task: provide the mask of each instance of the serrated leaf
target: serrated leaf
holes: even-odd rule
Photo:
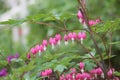
[[[96,26],[92,28],[94,29],[95,27],[95,31],[98,33],[109,32],[107,31],[112,32],[114,32],[116,30],[120,30],[120,26],[119,28],[120,24],[120,19],[118,18],[114,20],[103,21],[105,22],[100,24],[101,25],[96,25]]]
[[[93,69],[95,67],[97,67],[95,66],[97,65],[92,62],[88,61],[84,61],[85,65],[85,70],[89,71]]]
[[[54,70],[55,71],[56,71],[62,72],[66,69],[68,68],[64,65],[57,65]]]
[[[10,19],[8,21],[4,21],[0,22],[0,24],[5,25],[13,25],[14,26],[19,25],[25,22],[25,19],[16,20]]]

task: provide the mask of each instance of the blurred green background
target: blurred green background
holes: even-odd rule
[[[2,28],[0,28],[0,49],[6,56],[10,54],[18,52],[18,53],[22,54],[26,54],[30,47],[31,47],[37,43],[42,41],[44,39],[48,39],[50,35],[51,36],[54,35],[59,31],[61,30],[54,28],[50,25],[41,25],[33,23],[28,23],[29,25],[30,30],[28,35],[27,38],[27,43],[24,47],[24,45],[21,45],[21,40],[20,40],[16,43],[13,42],[12,37],[12,28],[14,27],[5,26]],[[29,15],[27,16],[39,14],[41,13],[44,14],[48,13],[49,14],[59,15],[63,13],[72,13],[77,14],[78,9],[78,5],[77,0],[41,0],[35,0],[35,4],[29,5],[28,8]],[[87,6],[90,18],[96,19],[94,18],[100,17],[103,21],[106,20],[113,20],[120,17],[120,9],[119,11],[120,5],[120,0],[87,0]],[[65,23],[68,29],[73,29],[82,28],[82,24],[81,26],[77,18],[77,17],[72,19],[66,20],[64,21],[67,23]],[[117,62],[120,57],[120,46],[119,44],[117,45],[113,45],[113,53],[118,56],[114,58],[113,59],[112,61],[116,68],[119,68],[120,64],[120,63]],[[5,0],[0,0],[0,15],[9,10],[9,8],[6,4],[5,6]],[[46,21],[46,23],[48,23],[59,26],[63,28],[64,27],[64,23],[61,21]],[[120,40],[119,33],[120,33],[119,31],[115,31],[113,35],[114,35],[113,41],[117,41]],[[86,40],[86,45],[88,46],[93,44],[90,43],[92,42],[88,40],[90,39]],[[61,33],[62,35],[65,33]],[[100,46],[101,48],[103,47],[101,46]],[[52,34],[49,34],[50,33]]]

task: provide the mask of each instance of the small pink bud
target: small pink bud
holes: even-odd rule
[[[77,14],[78,19],[81,18],[83,18],[83,16],[80,10],[79,10]]]
[[[79,63],[80,69],[84,69],[85,64],[82,62]]]
[[[89,26],[93,26],[101,22],[101,20],[99,19],[95,19],[97,20],[90,20],[89,22]]]
[[[95,20],[98,24],[99,23],[101,22],[101,19],[99,18]]]
[[[109,70],[107,74],[110,79],[113,75],[114,69],[113,68]]]
[[[27,55],[27,59],[29,59],[30,61],[31,56],[29,52]]]
[[[97,23],[93,20],[90,20],[89,23],[90,26],[92,26],[96,24]]]

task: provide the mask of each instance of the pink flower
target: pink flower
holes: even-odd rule
[[[73,33],[73,38],[76,39],[77,39],[77,35],[74,31]]]
[[[80,69],[82,73],[84,72],[84,68],[85,64],[82,62],[80,62],[79,65]]]
[[[60,34],[56,34],[55,37],[56,42],[60,45],[60,40],[61,42],[62,38]]]
[[[82,74],[78,73],[76,75],[76,80],[81,80],[82,78]]]
[[[52,45],[52,49],[54,49],[54,47],[56,44],[57,43],[55,38],[50,38],[49,41],[50,45]]]
[[[31,48],[30,52],[34,55],[37,53],[36,48]]]
[[[79,10],[77,14],[78,20],[79,18],[79,20],[81,24],[83,20],[83,16],[81,11]]]
[[[93,20],[90,20],[89,23],[90,26],[92,26],[96,24],[97,23]]]
[[[71,74],[73,79],[75,79],[76,69],[74,68],[69,69],[71,70],[71,73],[69,74]]]
[[[42,51],[43,53],[43,47],[44,49],[43,45],[36,45],[35,48],[36,49],[36,53],[39,53],[39,56]]]
[[[43,40],[42,43],[42,45],[45,52],[46,50],[46,48],[48,44],[47,40]]]
[[[68,34],[69,38],[69,39],[74,40],[74,38],[72,32],[71,32]]]
[[[80,69],[83,69],[85,65],[83,62],[80,62],[79,65]]]
[[[69,36],[65,34],[64,37],[65,45],[67,45],[68,44]]]
[[[118,77],[116,77],[112,80],[120,80]]]
[[[97,68],[96,71],[97,75],[101,75],[103,72],[101,68]]]
[[[18,59],[19,58],[19,54],[17,53],[14,55],[9,55],[7,58],[8,63],[11,63],[11,60],[14,59]]]
[[[78,19],[83,18],[83,17],[82,13],[79,9],[77,15]]]
[[[78,39],[85,39],[86,37],[86,33],[84,32],[79,32],[78,35]]]
[[[71,39],[73,42],[76,38],[77,40],[77,35],[74,31],[73,34],[71,31],[68,35],[70,40]]]
[[[74,68],[69,69],[71,70],[71,74],[76,74],[76,69]]]
[[[113,75],[114,69],[113,68],[109,70],[107,74],[110,79]]]
[[[56,41],[62,40],[62,38],[60,34],[56,34],[55,37]]]
[[[27,55],[27,59],[29,59],[30,61],[31,56],[29,52]]]
[[[89,72],[93,75],[97,74],[96,69],[93,69]]]
[[[82,76],[82,80],[90,80],[91,77],[89,73],[83,73]]]
[[[0,77],[8,76],[7,75],[7,70],[8,69],[4,68],[0,70]]]
[[[52,74],[52,69],[46,69],[45,71],[49,77],[50,74]]]
[[[40,45],[36,45],[35,47],[36,53],[42,51],[40,49]]]
[[[47,76],[47,74],[44,70],[42,73],[41,71],[41,76]]]
[[[101,20],[99,19],[95,19],[97,20],[90,20],[89,22],[89,26],[93,26],[101,22]]]
[[[46,70],[41,72],[41,76],[50,76],[52,73],[52,69],[46,69]]]
[[[86,33],[84,32],[79,32],[78,35],[78,39],[82,40],[81,41],[82,44],[83,42],[83,40],[86,39]]]
[[[64,40],[67,41],[69,40],[69,36],[65,34],[64,36]]]
[[[65,75],[63,73],[61,77],[60,75],[60,80],[66,80]]]
[[[48,44],[47,40],[43,40],[42,43],[42,45],[46,47]]]
[[[67,74],[66,77],[67,80],[72,80],[72,76],[69,74]]]

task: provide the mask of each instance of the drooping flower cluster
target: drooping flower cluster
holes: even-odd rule
[[[79,21],[86,29],[86,25],[84,17],[82,12],[79,10],[77,14],[77,16],[79,20]],[[95,20],[89,20],[88,24],[89,22],[89,26],[93,26],[101,22],[101,20],[99,18]]]
[[[85,64],[82,62],[79,63],[80,71],[78,69],[78,73],[75,68],[70,69],[70,72],[66,74],[62,74],[60,77],[60,80],[99,80],[97,79],[102,80],[104,79],[104,74],[101,68],[97,67],[99,68],[92,69],[92,70],[88,72],[84,70]],[[111,80],[119,80],[119,78],[114,76],[114,74],[113,74],[115,70],[114,69],[110,69],[107,73],[108,78]]]
[[[14,55],[9,55],[7,58],[8,63],[11,63],[11,60],[14,59],[18,59],[19,58],[19,54],[17,53]]]
[[[43,71],[39,74],[43,77],[49,77],[52,73],[52,69],[47,69]]]
[[[27,54],[27,58],[30,59],[32,54],[34,56],[38,53],[40,56],[42,52],[46,51],[48,44],[51,45],[52,49],[54,49],[56,45],[60,45],[61,44],[62,36],[60,34],[56,34],[55,37],[51,37],[48,42],[47,40],[43,40],[41,44],[37,44],[36,46],[31,48],[29,53]],[[86,32],[79,32],[78,34],[74,32],[70,32],[70,33],[64,35],[64,41],[66,46],[68,43],[68,41],[70,41],[74,42],[76,40],[80,40],[82,44],[83,42],[83,40],[86,39]]]
[[[0,70],[0,77],[8,76],[7,75],[7,70],[8,69],[4,68]]]

